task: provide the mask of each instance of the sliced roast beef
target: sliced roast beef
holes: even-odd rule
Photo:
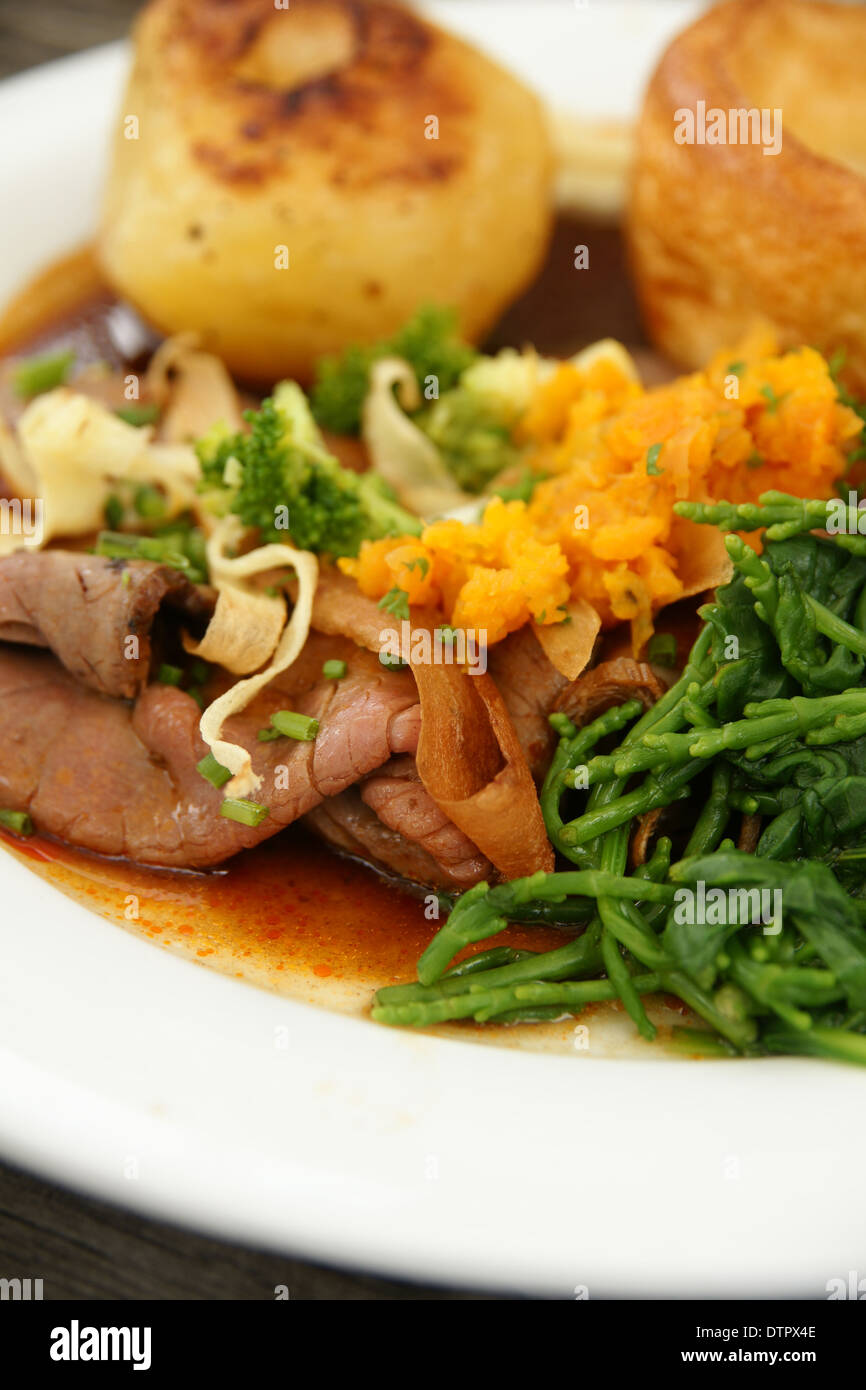
[[[134,706],[100,695],[74,679],[51,655],[0,646],[0,727],[4,732],[0,769],[0,806],[29,811],[37,829],[82,847],[151,864],[178,867],[208,867],[264,839],[389,761],[395,753],[413,753],[418,735],[417,691],[410,673],[386,671],[375,657],[344,639],[325,638],[313,632],[296,664],[268,686],[247,710],[226,722],[226,737],[251,749],[254,769],[263,779],[257,798],[269,807],[269,816],[256,828],[246,827],[219,814],[224,795],[202,778],[195,766],[207,751],[198,734],[199,708],[190,696],[173,686],[150,684]],[[287,707],[321,721],[316,741],[257,741],[257,731],[268,726],[271,713]],[[348,670],[342,681],[322,679],[322,665],[327,658],[345,659]]]
[[[38,552],[21,551],[0,560],[0,641],[49,648],[76,679],[102,694],[132,698],[144,688],[150,672],[152,652],[151,632],[162,605],[177,611],[192,628],[207,620],[213,610],[213,591],[190,583],[178,570],[144,561],[120,561],[76,552],[49,550]]]
[[[407,879],[437,887],[462,890],[480,881],[496,876],[492,865],[433,802],[421,783],[412,758],[393,761],[387,768],[341,794],[321,802],[306,818],[306,823],[328,843]]]
[[[206,749],[199,735],[200,708],[184,690],[149,681],[157,623],[170,614],[190,627],[213,612],[213,595],[167,567],[57,551],[19,554],[0,563],[0,725],[6,734],[0,760],[0,805],[29,811],[37,829],[98,852],[171,867],[206,867],[266,838],[305,814],[326,839],[408,877],[449,888],[464,888],[482,879],[546,866],[550,853],[521,745],[502,700],[489,676],[471,679],[451,669],[386,671],[365,625],[378,631],[382,614],[342,576],[322,632],[314,629],[290,670],[275,678],[248,708],[226,722],[222,736],[249,749],[261,786],[255,796],[270,812],[258,828],[247,827],[219,814],[225,796],[196,771]],[[527,747],[540,767],[548,740],[546,713],[564,683],[529,632],[515,636],[509,661],[500,656],[500,675]],[[320,721],[316,740],[257,739],[277,709],[290,709]],[[229,675],[214,668],[204,699],[211,701],[232,683]],[[345,660],[349,673],[339,682],[322,678],[324,662]],[[530,850],[526,824],[534,811],[541,850]],[[528,813],[514,821],[515,796]],[[24,646],[50,648],[50,654],[21,651]],[[500,858],[486,845],[482,831],[500,850]],[[456,779],[443,774],[451,766],[461,772]]]
[[[419,845],[411,843],[383,824],[371,809],[363,803],[358,788],[352,787],[338,797],[326,799],[305,817],[305,824],[327,843],[341,852],[350,854],[378,868],[415,882],[435,886],[446,886],[438,865]]]
[[[466,887],[494,873],[493,867],[472,842],[444,813],[423,786],[413,757],[394,758],[359,785],[360,800],[373,811],[380,821],[407,843],[423,849],[435,862],[443,880],[452,886]]]

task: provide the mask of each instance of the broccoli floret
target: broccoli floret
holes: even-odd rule
[[[338,460],[326,451],[302,391],[294,382],[282,382],[258,410],[244,412],[250,432],[233,434],[217,427],[196,445],[202,471],[203,505],[216,514],[234,513],[245,525],[259,529],[262,543],[291,539],[300,548],[335,556],[356,555],[362,540],[402,534],[419,534],[420,520],[400,506],[383,480],[371,474],[358,474],[341,466]]]
[[[512,429],[529,404],[536,382],[536,366],[533,357],[506,348],[495,357],[481,356],[463,372],[458,385],[433,404],[414,415],[415,422],[436,445],[446,465],[464,490],[477,493],[485,490],[498,475],[520,463],[522,454],[513,442]]]
[[[457,333],[455,312],[449,309],[425,306],[392,337],[373,345],[348,347],[340,356],[325,358],[319,363],[312,393],[313,414],[320,425],[336,433],[357,434],[360,428],[362,405],[369,388],[369,372],[373,363],[389,355],[405,359],[415,372],[422,394],[428,377],[436,377],[440,396],[455,385],[461,374],[475,359],[476,351],[460,340]]]
[[[513,426],[528,407],[538,384],[539,363],[534,354],[521,352],[506,347],[493,356],[480,355],[462,374],[460,383],[488,409],[496,413],[504,423]]]
[[[360,430],[362,405],[369,388],[369,371],[377,355],[375,347],[348,347],[339,357],[324,357],[317,365],[315,379],[311,394],[315,416],[321,426],[338,434],[357,435]]]
[[[209,431],[198,439],[195,446],[201,470],[201,491],[204,487],[211,488],[222,488],[224,484],[224,473],[237,437],[222,421],[211,427]]]
[[[224,423],[220,422],[211,427],[209,431],[196,442],[196,447],[201,473],[198,489],[203,509],[217,516],[223,516],[233,510],[233,503],[239,479],[239,465],[234,455],[238,437]]]
[[[482,492],[496,476],[519,460],[520,454],[512,442],[510,430],[497,413],[461,385],[447,393],[431,407],[415,416],[415,422],[428,436],[437,447],[444,462],[461,488],[472,493]]]

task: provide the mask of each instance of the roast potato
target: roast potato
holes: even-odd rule
[[[380,0],[294,0],[284,9],[271,0],[151,0],[135,27],[133,68],[119,114],[98,244],[101,263],[112,285],[164,333],[192,329],[243,378],[270,380],[287,374],[306,381],[317,358],[353,342],[372,341],[395,330],[425,301],[455,306],[466,337],[477,340],[532,277],[546,248],[551,219],[552,159],[543,111],[534,95],[486,57],[403,7]]]
[[[846,348],[848,385],[866,389],[866,42],[866,11],[863,7],[796,0],[735,0],[715,7],[672,42],[650,82],[639,126],[628,221],[631,254],[646,325],[655,344],[681,367],[699,367],[719,348],[736,342],[758,316],[772,322],[785,345],[813,344],[827,351]],[[765,155],[759,143],[677,143],[674,137],[677,111],[698,110],[698,103],[726,112],[752,109],[781,112],[781,151]]]

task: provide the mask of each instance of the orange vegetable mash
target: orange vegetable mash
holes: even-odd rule
[[[410,604],[438,605],[454,627],[486,629],[490,644],[531,620],[542,625],[563,621],[570,598],[586,599],[598,610],[605,628],[629,620],[636,654],[652,634],[652,613],[686,593],[679,571],[687,547],[692,561],[705,543],[706,530],[676,518],[672,505],[680,499],[748,501],[773,488],[808,497],[832,497],[864,424],[841,400],[826,360],[808,346],[781,354],[771,332],[759,329],[735,350],[718,354],[704,370],[646,390],[612,357],[599,357],[584,371],[564,361],[540,385],[514,432],[538,481],[529,503],[492,498],[477,525],[443,519],[427,526],[421,536],[363,543],[359,557],[339,562],[369,597],[379,599],[395,586],[406,591]]]

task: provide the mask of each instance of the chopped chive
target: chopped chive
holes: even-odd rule
[[[173,557],[168,563],[173,563],[175,557],[180,556],[187,576],[193,582],[205,581],[207,574],[207,563],[204,539],[201,532],[175,523],[158,527],[153,535],[141,536],[137,552],[141,557],[162,561],[165,556]]]
[[[743,360],[737,360],[729,363],[726,369],[726,374],[739,376],[746,366],[746,362]]]
[[[122,523],[125,509],[121,499],[115,494],[111,494],[106,500],[104,507],[104,517],[107,525],[110,530],[117,530]]]
[[[274,728],[265,728],[257,731],[257,737],[258,741],[263,742],[272,741],[282,736],[279,730]]]
[[[174,665],[163,663],[159,668],[157,676],[158,683],[174,686],[179,686],[184,674],[183,669]]]
[[[281,710],[273,714],[270,721],[271,725],[280,735],[301,741],[311,741],[315,739],[319,731],[319,723],[317,719],[287,710]]]
[[[175,537],[183,536],[187,538],[195,532],[196,528],[188,512],[165,521],[154,528],[154,534],[161,537],[169,534]]]
[[[186,532],[183,552],[193,567],[193,571],[199,571],[203,582],[207,578],[208,568],[206,549],[206,541],[203,531],[193,525]]]
[[[669,633],[654,633],[649,642],[647,650],[647,658],[650,662],[664,666],[675,667],[677,662],[678,646],[676,637]]]
[[[200,709],[204,710],[205,706],[205,700],[203,690],[198,686],[190,686],[186,693],[190,695],[196,702]]]
[[[659,476],[663,471],[657,466],[659,457],[662,449],[662,443],[655,443],[647,449],[646,462],[646,473],[650,476]]]
[[[117,559],[145,559],[179,570],[191,579],[198,579],[199,573],[185,555],[167,545],[162,538],[111,531],[104,531],[99,533],[94,549],[94,554]]]
[[[133,558],[137,556],[139,543],[142,538],[135,535],[114,531],[103,531],[98,534],[94,552],[113,558]]]
[[[25,398],[34,396],[56,388],[64,383],[75,360],[74,351],[68,350],[62,352],[32,357],[19,362],[12,376],[13,388],[19,396]]]
[[[145,519],[156,520],[164,517],[166,508],[165,499],[159,489],[145,484],[137,490],[134,500],[134,508],[138,515]]]
[[[778,396],[773,387],[769,384],[765,384],[760,387],[760,394],[763,395],[767,402],[767,410],[769,414],[775,414],[781,404],[789,393],[785,392],[782,396]]]
[[[720,1057],[736,1056],[736,1049],[722,1037],[702,1029],[674,1025],[668,1045],[671,1049],[687,1056]]]
[[[764,460],[757,450],[753,450],[746,460],[746,467],[753,470],[763,466]]]
[[[25,812],[0,809],[0,826],[17,834],[27,836],[33,834],[34,828],[30,816]]]
[[[197,764],[198,773],[218,789],[230,780],[232,775],[230,771],[217,761],[212,752],[209,751]]]
[[[131,425],[138,427],[143,427],[155,423],[160,415],[160,407],[154,403],[148,404],[131,405],[117,408],[114,413],[118,418]]]
[[[182,531],[175,531],[162,527],[158,532],[154,532],[153,536],[141,537],[140,539],[151,542],[151,546],[155,542],[164,549],[170,550],[178,554],[185,554],[186,534]]]
[[[333,659],[329,659],[323,664],[322,671],[322,675],[327,679],[339,680],[345,677],[347,673],[347,664],[345,660]]]
[[[121,586],[124,588],[128,588],[130,584],[131,578],[130,572],[128,569],[124,569],[121,576]]]
[[[195,659],[190,668],[190,673],[191,679],[195,685],[204,685],[208,680],[210,673],[210,668],[203,660]]]
[[[269,814],[269,808],[265,806],[247,799],[237,798],[225,798],[220,808],[220,814],[224,817],[250,827],[257,827]]]
[[[379,662],[386,670],[396,671],[404,669],[409,664],[400,657],[396,657],[387,651],[381,651],[379,654]]]
[[[443,643],[450,645],[454,644],[457,634],[457,630],[453,625],[447,624],[442,624],[437,629],[441,635]]]

